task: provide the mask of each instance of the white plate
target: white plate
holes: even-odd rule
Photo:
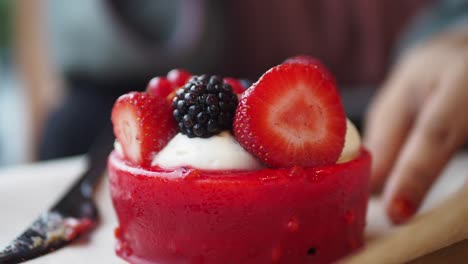
[[[65,192],[68,187],[80,174],[84,168],[85,164],[83,157],[71,158],[1,169],[0,170],[0,249],[8,243],[19,234],[42,212],[46,210]],[[28,262],[28,263],[53,264],[65,263],[69,264],[96,263],[124,263],[114,254],[114,242],[113,231],[116,226],[116,219],[112,208],[108,192],[107,179],[99,188],[97,198],[101,221],[97,228],[89,237],[55,252]],[[463,153],[455,158],[445,171],[443,176],[437,183],[423,206],[423,210],[430,208],[461,186],[468,170],[468,153]],[[380,237],[393,230],[385,216],[379,199],[372,198],[369,205],[366,235],[369,240]]]

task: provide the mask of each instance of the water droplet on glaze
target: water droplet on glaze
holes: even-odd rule
[[[358,244],[356,240],[353,238],[349,238],[348,241],[348,243],[351,249],[353,249],[353,250],[358,248]]]
[[[319,182],[323,180],[329,173],[328,173],[325,171],[321,170],[317,170],[317,171],[307,176],[307,179],[312,182]]]
[[[177,246],[174,241],[173,241],[169,243],[168,247],[169,251],[173,254],[176,254],[180,252],[179,248]]]
[[[281,247],[275,247],[272,251],[272,261],[274,262],[278,262],[280,261],[283,254],[283,249],[282,251]]]
[[[289,171],[288,176],[292,178],[300,177],[300,176],[304,175],[304,173],[303,169],[297,166],[293,166]]]
[[[299,229],[299,222],[297,218],[292,218],[292,219],[288,221],[287,226],[288,231],[293,232],[297,232]]]
[[[354,213],[350,210],[348,210],[347,212],[346,210],[345,217],[344,215],[346,223],[348,224],[352,224],[354,222],[355,218],[355,217]]]

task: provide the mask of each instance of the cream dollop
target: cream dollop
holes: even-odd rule
[[[226,131],[209,138],[190,138],[180,133],[175,136],[154,158],[152,162],[152,166],[159,166],[163,168],[172,168],[182,166],[189,166],[200,169],[213,170],[257,170],[265,167],[262,163],[249,153],[238,143],[230,132]]]
[[[347,120],[347,126],[346,130],[345,143],[342,151],[337,163],[343,163],[351,160],[355,158],[359,153],[359,152],[361,145],[361,139],[358,131],[354,124],[348,119]]]
[[[226,131],[209,138],[190,138],[179,133],[156,155],[152,162],[152,166],[157,165],[164,168],[172,168],[180,166],[190,166],[195,168],[211,170],[256,170],[266,168],[263,164],[240,146],[230,132]],[[358,155],[361,145],[361,139],[358,131],[352,122],[348,118],[345,140],[345,144],[337,163],[344,163],[353,159]],[[116,140],[113,147],[117,152],[123,155],[122,145]]]

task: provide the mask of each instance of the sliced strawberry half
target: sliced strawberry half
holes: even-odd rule
[[[311,56],[307,55],[296,55],[298,56],[291,57],[287,59],[283,62],[283,64],[287,64],[296,63],[304,64],[319,68],[319,69],[322,73],[323,74],[327,76],[327,78],[333,80],[334,84],[336,81],[334,77],[331,73],[320,60]]]
[[[243,94],[237,109],[233,127],[235,136],[239,143],[248,151],[272,167],[289,167],[293,166],[310,167],[332,164],[336,162],[343,148],[346,129],[346,116],[338,93],[333,81],[317,67],[311,65],[296,63],[279,65],[269,70]]]
[[[242,94],[246,89],[244,86],[238,79],[230,77],[227,77],[223,78],[223,81],[228,84],[231,85],[232,89],[233,89],[234,93],[238,94]]]
[[[124,154],[131,162],[144,166],[150,165],[153,158],[154,154],[161,150],[177,132],[177,126],[172,114],[172,108],[166,98],[155,96],[149,93],[135,92],[131,92],[120,97],[114,105],[111,118],[113,124],[114,134],[122,146]]]

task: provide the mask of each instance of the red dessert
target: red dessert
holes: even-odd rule
[[[109,169],[112,198],[119,221],[117,254],[133,263],[329,263],[351,252],[363,244],[370,159],[369,154],[363,150],[359,157],[347,163],[317,168],[305,169],[294,167],[287,169],[268,169],[252,172],[216,172],[191,169],[164,170],[159,168],[136,168],[116,153],[110,156]],[[187,178],[179,178],[182,173]]]
[[[333,81],[326,72],[315,64],[289,62],[271,69],[241,95],[240,104],[229,82],[217,76],[205,76],[193,77],[173,95],[173,123],[147,105],[146,101],[157,101],[160,109],[166,109],[167,93],[160,94],[161,100],[154,100],[158,93],[137,96],[146,100],[129,104],[130,111],[121,106],[127,99],[119,99],[114,108],[113,122],[117,129],[117,139],[123,146],[110,155],[108,164],[111,196],[119,221],[115,234],[117,241],[117,254],[131,263],[329,263],[337,260],[363,245],[363,236],[368,195],[368,181],[370,170],[370,154],[356,143],[353,158],[343,158],[343,153],[354,152],[344,146],[345,136],[348,141],[346,118]],[[154,163],[163,160],[154,158],[171,145],[167,135],[173,135],[174,126],[178,128],[185,142],[200,142],[224,131],[234,130],[236,151],[241,150],[262,165],[261,169],[234,168],[230,169],[202,168],[191,164],[172,166]],[[152,121],[141,120],[138,106],[144,106],[157,113]],[[158,127],[157,123],[165,124],[165,128]],[[336,164],[338,160],[347,162]]]

